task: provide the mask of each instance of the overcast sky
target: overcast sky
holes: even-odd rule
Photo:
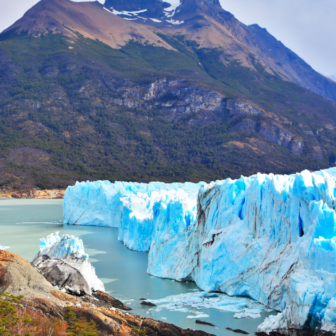
[[[336,0],[220,0],[223,8],[231,12],[241,21],[246,24],[252,24],[257,23],[262,27],[266,28],[269,32],[300,56],[316,70],[327,76],[336,76]],[[4,30],[22,16],[24,12],[34,5],[39,0],[0,0],[0,31]]]

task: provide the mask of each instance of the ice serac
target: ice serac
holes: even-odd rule
[[[68,235],[59,236],[58,231],[44,238],[40,239],[40,250],[32,262],[33,266],[50,282],[54,285],[65,291],[78,295],[91,295],[93,291],[104,291],[104,285],[98,278],[93,267],[88,260],[88,254],[85,253],[82,239]]]
[[[148,184],[139,183],[116,182],[113,184],[107,181],[98,181],[96,182],[77,182],[75,186],[67,188],[64,199],[63,210],[63,218],[64,224],[75,225],[87,225],[115,227],[119,228],[119,240],[124,242],[127,247],[133,250],[148,252],[150,248],[152,241],[154,225],[153,218],[153,208],[156,203],[168,203],[170,198],[183,197],[188,198],[195,208],[199,188],[206,183],[202,182],[197,184],[191,183],[177,183],[167,184],[159,182],[152,182]]]
[[[336,199],[336,168],[327,170],[313,173],[306,171],[291,175],[258,174],[247,178],[243,177],[237,180],[228,179],[207,185],[203,183],[189,188],[158,183],[150,186],[134,184],[111,184],[110,190],[114,188],[114,203],[98,205],[97,198],[90,200],[91,184],[80,184],[68,189],[65,198],[65,209],[73,210],[76,205],[68,206],[73,202],[72,193],[78,194],[77,199],[83,198],[93,209],[109,207],[109,212],[113,214],[116,225],[122,233],[120,239],[125,239],[134,250],[146,251],[150,246],[148,272],[156,276],[178,280],[193,280],[204,291],[219,291],[232,296],[247,296],[280,313],[267,319],[259,326],[259,330],[268,332],[276,329],[299,328],[321,329],[336,332],[336,218],[335,213]],[[71,219],[79,225],[81,221],[78,215]],[[92,184],[92,190],[97,190],[96,185]],[[69,212],[65,212],[65,218],[69,218]],[[83,193],[78,191],[83,188]]]

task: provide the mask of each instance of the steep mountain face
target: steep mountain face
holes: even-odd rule
[[[167,8],[168,4],[157,0],[125,2],[121,0],[106,0],[105,7],[122,17],[154,26],[170,33],[178,31],[187,34],[190,39],[195,41],[204,47],[223,47],[223,57],[240,61],[245,66],[254,68],[254,62],[258,61],[271,73],[276,73],[286,80],[291,81],[320,95],[336,103],[336,84],[332,81],[313,70],[306,62],[263,29],[257,25],[246,26],[237,20],[233,15],[222,8],[218,0],[179,0]]]
[[[336,108],[334,103],[296,84],[288,75],[291,63],[283,67],[276,63],[281,56],[274,57],[266,51],[265,32],[260,33],[240,23],[229,13],[221,9],[218,2],[184,0],[178,7],[155,1],[106,2],[105,7],[97,2],[74,3],[68,0],[42,0],[21,19],[0,35],[0,170],[0,186],[17,188],[37,186],[42,187],[64,187],[76,180],[97,179],[146,181],[156,180],[171,181],[190,181],[211,180],[263,172],[291,173],[305,168],[316,169],[335,164]]]
[[[257,25],[252,25],[248,27],[252,37],[261,50],[269,55],[277,64],[283,68],[293,81],[301,86],[310,90],[336,103],[336,97],[335,82],[323,76],[312,69],[306,62],[276,39],[264,29]]]

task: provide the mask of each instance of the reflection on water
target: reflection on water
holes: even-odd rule
[[[196,324],[195,321],[187,318],[188,313],[166,310],[156,311],[140,305],[139,298],[160,299],[172,295],[187,293],[198,289],[194,283],[180,283],[175,281],[160,279],[147,274],[147,253],[137,252],[128,250],[118,239],[117,229],[107,228],[67,226],[63,227],[62,222],[62,200],[5,200],[0,202],[0,245],[10,246],[10,251],[14,252],[31,261],[37,253],[39,248],[39,239],[59,230],[60,234],[70,234],[83,238],[86,252],[90,255],[90,261],[95,268],[98,276],[104,283],[107,292],[113,296],[122,300],[133,309],[133,313],[158,319],[162,319],[166,322],[173,323],[183,328],[200,329],[214,334],[232,336],[236,334],[224,328],[228,327],[235,329],[241,329],[251,333],[255,332],[258,326],[268,314],[261,313],[262,318],[254,319],[237,319],[233,318],[234,313],[219,311],[215,309],[201,309],[210,317],[202,320],[215,324],[218,328]]]

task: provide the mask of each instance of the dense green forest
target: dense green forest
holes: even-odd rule
[[[336,108],[334,104],[292,83],[286,82],[264,70],[260,64],[256,64],[257,72],[242,66],[236,62],[226,62],[220,59],[220,52],[215,49],[205,49],[181,35],[161,36],[177,50],[172,51],[150,45],[144,45],[131,41],[124,48],[114,49],[100,42],[86,39],[81,36],[74,42],[59,34],[48,34],[37,36],[12,33],[0,36],[0,186],[18,188],[37,186],[41,188],[64,187],[78,180],[94,180],[99,179],[137,181],[206,181],[250,175],[257,172],[291,173],[307,168],[312,170],[327,167],[334,162],[335,131],[330,125],[334,119]],[[221,111],[183,113],[176,116],[164,104],[172,103],[178,106],[185,97],[168,91],[149,100],[144,98],[152,83],[163,79],[178,80],[181,93],[196,89],[218,93],[223,96],[223,107]],[[304,146],[301,155],[291,155],[290,149],[261,138],[259,130],[262,124],[285,123],[286,128],[294,137],[302,139]],[[247,116],[239,115],[233,118],[225,106],[227,100],[249,101],[268,115],[253,115],[248,117],[256,123],[255,129],[247,133],[236,127]],[[321,148],[322,157],[317,159],[311,154],[316,146]],[[127,104],[117,102],[125,100],[128,96]]]

